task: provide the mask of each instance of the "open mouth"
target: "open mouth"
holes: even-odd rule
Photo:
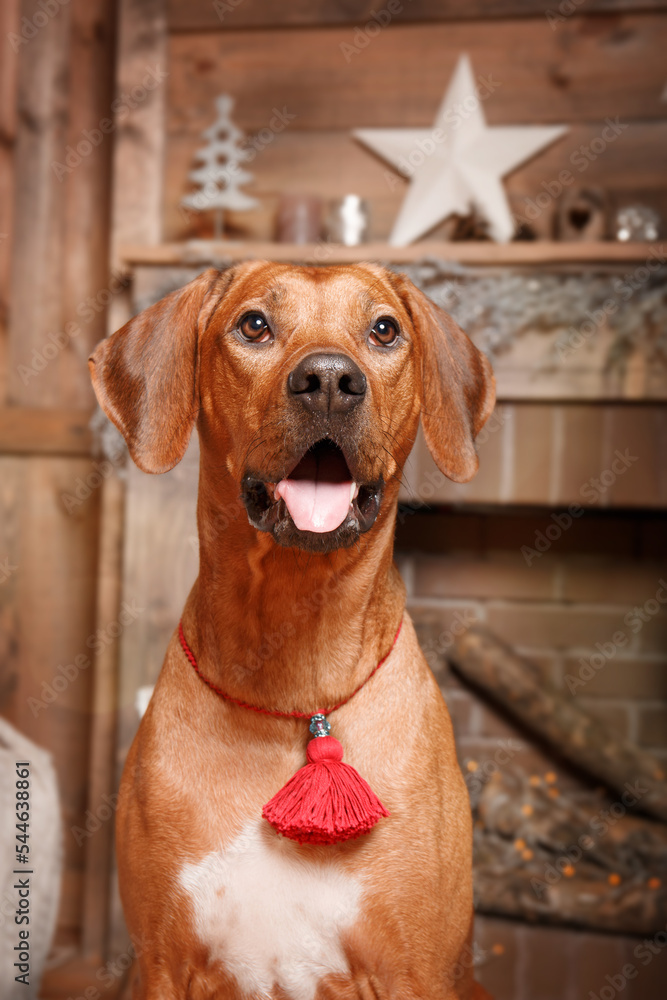
[[[382,492],[382,483],[359,483],[355,481],[342,450],[330,439],[324,438],[310,447],[287,476],[274,484],[250,473],[245,476],[243,482],[243,498],[251,523],[261,530],[272,531],[276,540],[283,544],[320,549],[351,545],[356,537],[372,526],[378,514]],[[319,541],[312,536],[329,536],[334,544],[327,544],[323,537]]]

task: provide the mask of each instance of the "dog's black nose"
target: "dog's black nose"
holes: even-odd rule
[[[315,353],[304,357],[288,376],[287,383],[289,393],[300,400],[307,409],[314,412],[347,412],[364,399],[366,391],[366,379],[363,373],[353,360],[344,354]]]

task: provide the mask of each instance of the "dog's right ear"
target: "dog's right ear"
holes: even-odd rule
[[[139,468],[148,473],[163,473],[174,467],[184,456],[199,409],[199,337],[230,278],[214,269],[209,269],[183,288],[172,293],[136,316],[117,332],[99,344],[89,359],[92,382],[100,406],[124,436],[131,456]]]

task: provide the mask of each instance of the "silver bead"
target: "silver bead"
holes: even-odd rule
[[[331,727],[329,722],[323,714],[314,714],[310,721],[309,730],[313,737],[320,737],[329,735]]]

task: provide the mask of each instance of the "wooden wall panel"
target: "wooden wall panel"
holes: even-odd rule
[[[106,305],[113,289],[108,276],[109,201],[108,194],[112,137],[99,126],[112,115],[114,48],[114,0],[77,0],[62,8],[19,49],[18,120],[14,163],[16,196],[13,232],[13,260],[10,310],[9,387],[8,399],[11,404],[44,407],[63,405],[92,409],[93,400],[86,360],[92,346],[103,336]],[[25,0],[21,8],[24,18],[44,14],[37,1]]]
[[[93,724],[91,728],[88,786],[88,807],[93,814],[107,814],[110,792],[116,788],[117,778],[115,743],[117,724],[118,653],[119,637],[108,633],[109,641],[100,646],[95,656],[91,704]],[[97,581],[96,625],[103,630],[108,629],[108,623],[118,619],[121,602],[122,557],[124,522],[124,483],[117,475],[111,475],[100,488],[99,571]],[[87,842],[83,891],[82,951],[88,956],[103,957],[107,942],[110,914],[112,849],[114,828],[113,821],[106,820]]]
[[[20,19],[20,0],[5,0],[0,6],[0,36],[4,41],[4,52],[0,64],[0,405],[5,404],[7,388],[8,316],[10,289],[14,191],[13,160],[17,116],[16,95],[18,68],[18,57],[10,40],[10,36],[17,36]]]
[[[71,340],[72,362],[68,393],[71,402],[92,408],[95,404],[87,363],[87,359],[94,345],[105,336],[106,308],[119,283],[109,275],[110,190],[114,132],[102,131],[113,118],[116,14],[115,5],[111,0],[73,0],[69,63],[69,93],[67,147],[90,149],[60,182],[66,205],[66,230],[64,236],[64,284],[62,292],[62,312],[65,322],[74,319],[81,331]],[[63,149],[58,161],[65,162]]]
[[[169,40],[169,94],[166,155],[164,163],[165,240],[211,235],[212,216],[181,211],[179,201],[190,188],[187,178],[194,152],[202,145],[201,132],[214,119],[213,98],[223,90],[236,98],[235,120],[250,136],[267,128],[276,107],[293,117],[283,129],[258,140],[259,151],[249,166],[256,180],[245,189],[261,198],[261,207],[253,212],[228,215],[228,231],[236,238],[273,239],[276,207],[282,192],[309,192],[328,199],[353,191],[371,200],[371,239],[386,239],[406,188],[406,181],[351,137],[350,128],[361,126],[431,126],[460,52],[471,55],[475,75],[494,81],[494,89],[482,106],[490,124],[562,122],[571,127],[567,135],[514,172],[505,182],[517,217],[528,211],[537,236],[551,238],[558,199],[536,214],[529,202],[564,170],[570,171],[573,186],[601,186],[615,202],[620,196],[665,208],[667,164],[663,53],[667,40],[667,17],[652,12],[569,18],[554,32],[542,18],[438,24],[395,24],[382,31],[359,54],[345,57],[340,46],[355,41],[351,27],[284,28],[277,45],[275,29],[172,33]],[[597,147],[608,117],[618,125],[602,152]],[[444,228],[434,230],[433,237],[448,235]]]
[[[79,885],[84,866],[86,842],[78,846],[70,828],[83,824],[87,802],[92,652],[89,641],[93,631],[97,561],[98,499],[95,489],[82,503],[68,504],[67,500],[94,470],[89,459],[56,458],[0,457],[0,562],[6,559],[0,591],[0,619],[3,625],[2,672],[0,712],[23,732],[53,754],[58,777],[63,817],[66,883]],[[80,891],[75,899],[70,892],[63,894],[58,942],[75,940],[81,925],[82,899]]]
[[[483,105],[489,124],[516,124],[593,122],[611,116],[626,119],[664,119],[666,107],[660,98],[664,83],[664,56],[667,43],[667,19],[658,14],[626,14],[570,19],[553,32],[544,19],[465,22],[436,25],[394,25],[382,31],[347,62],[341,46],[355,42],[351,28],[282,30],[279,43],[273,30],[173,34],[169,41],[169,132],[200,131],[211,122],[213,96],[225,90],[235,95],[237,123],[248,130],[265,128],[276,106],[296,115],[288,130],[431,125],[460,53],[468,52],[476,77],[491,78],[496,89]]]
[[[162,238],[163,183],[165,156],[165,122],[166,88],[164,79],[149,89],[144,88],[141,101],[132,100],[131,95],[134,87],[142,87],[149,71],[153,71],[154,81],[167,72],[165,6],[163,0],[118,0],[119,18],[117,92],[120,99],[130,94],[130,101],[124,100],[118,117],[113,162],[111,250],[111,266],[117,274],[123,270],[119,247],[134,240],[144,244],[158,244]],[[131,314],[131,295],[128,287],[113,299],[108,316],[107,332],[112,333],[126,322]]]
[[[42,352],[49,333],[60,334],[63,326],[62,295],[65,260],[62,252],[65,223],[65,201],[61,184],[56,178],[51,165],[67,144],[67,82],[71,7],[64,7],[57,16],[50,19],[20,51],[18,87],[18,117],[15,159],[15,210],[14,214],[12,288],[10,305],[9,402],[40,406],[56,405],[61,402],[71,375],[71,353],[67,348],[55,351],[54,357],[36,377],[21,378],[17,370],[20,364],[27,369],[33,365],[34,352]],[[30,19],[38,10],[36,1],[22,4],[21,13]]]
[[[124,545],[123,599],[129,603],[136,602],[143,610],[134,627],[123,634],[121,642],[121,662],[126,666],[120,678],[118,757],[123,762],[140,721],[135,706],[135,694],[138,687],[155,683],[163,661],[167,644],[179,619],[187,594],[198,573],[198,539],[195,517],[199,458],[198,439],[195,433],[183,460],[165,475],[148,476],[133,465],[128,466],[128,491]]]
[[[117,90],[119,96],[128,95],[119,116],[113,163],[113,196],[112,262],[114,267],[121,267],[117,251],[119,243],[134,241],[154,243],[161,239],[162,169],[164,154],[164,143],[166,87],[159,74],[167,74],[165,43],[166,27],[162,0],[120,0],[119,56]],[[133,101],[131,94],[133,87],[143,87],[141,82],[152,69],[154,76],[148,78],[150,89],[144,88],[140,100]]]
[[[277,27],[303,25],[364,24],[374,13],[385,10],[388,5],[380,0],[360,0],[351,4],[341,0],[292,0],[280,3],[270,0],[169,0],[168,12],[170,31],[212,30],[219,29],[231,30],[247,27]],[[543,0],[412,0],[401,3],[394,18],[396,22],[443,21],[535,16],[544,17],[547,8]],[[652,10],[667,8],[667,4],[661,0],[586,0],[585,13],[643,9]],[[558,5],[554,4],[553,9],[557,11]]]

